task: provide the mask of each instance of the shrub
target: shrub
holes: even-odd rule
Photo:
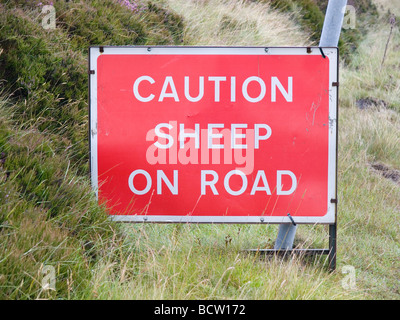
[[[117,259],[123,238],[118,226],[108,220],[105,210],[98,205],[88,180],[88,90],[87,53],[90,45],[179,44],[182,40],[183,23],[180,17],[151,3],[143,4],[134,11],[117,1],[54,1],[57,20],[56,29],[43,29],[41,23],[42,16],[40,1],[16,0],[0,0],[0,80],[0,127],[0,299],[49,298],[79,298],[90,283],[93,264],[102,259]],[[54,266],[56,274],[56,292],[43,290],[40,279],[45,265]]]

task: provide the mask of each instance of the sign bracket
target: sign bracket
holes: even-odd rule
[[[249,249],[245,250],[245,251],[257,254],[264,255],[275,255],[280,257],[295,256],[305,256],[328,255],[328,268],[330,272],[335,271],[336,267],[336,259],[337,247],[336,243],[337,233],[337,227],[336,223],[329,225],[329,241],[328,248],[322,249],[314,249],[310,248],[306,249],[302,248],[278,249]]]

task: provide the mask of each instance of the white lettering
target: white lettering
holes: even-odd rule
[[[191,97],[189,91],[189,78],[187,75],[184,79],[184,92],[186,99],[192,102],[197,102],[201,100],[203,98],[204,94],[204,77],[199,77],[199,93],[197,97]]]
[[[288,103],[293,101],[293,79],[292,77],[288,77],[288,90],[286,91],[281,83],[277,77],[272,77],[271,80],[271,100],[272,102],[276,102],[276,87],[278,87],[278,88]]]
[[[236,102],[236,77],[231,77],[231,102]]]
[[[222,149],[225,147],[221,144],[213,144],[212,139],[215,138],[219,139],[223,137],[223,135],[219,133],[218,134],[214,133],[213,134],[213,129],[216,128],[222,128],[225,126],[222,124],[208,124],[208,148],[211,149]]]
[[[246,175],[241,171],[239,170],[232,170],[225,176],[224,183],[225,190],[230,194],[236,196],[240,195],[246,190],[248,182],[247,179]],[[232,175],[239,175],[242,179],[242,187],[237,191],[232,190],[229,183],[230,179]]]
[[[208,95],[214,94],[213,98],[214,102],[221,102],[221,93],[226,93],[225,98],[230,100],[230,102],[237,102],[237,97],[236,95],[237,79],[234,75],[230,77],[230,96],[228,92],[229,88],[227,85],[222,91],[222,83],[227,81],[227,76],[209,76],[207,86],[205,82],[205,76],[199,76],[199,87],[197,96],[190,95],[190,76],[185,76],[183,88],[176,88],[173,76],[166,76],[164,80],[162,88],[159,95],[158,101],[163,102],[165,98],[173,98],[175,102],[180,102],[178,92],[183,89],[183,95],[188,102],[198,102]],[[267,91],[265,80],[257,76],[251,76],[244,80],[241,92],[244,99],[252,103],[256,103],[261,101],[265,98]],[[288,77],[288,81],[287,90],[276,76],[275,76],[271,78],[271,102],[277,102],[277,88],[287,102],[293,102],[293,77]],[[151,101],[155,98],[155,94],[151,93],[145,97],[139,91],[139,86],[144,80],[152,84],[157,83],[151,76],[143,75],[136,79],[133,86],[133,92],[136,99],[141,102],[147,102]],[[257,96],[250,96],[249,91],[249,87],[252,82],[257,82],[260,88],[260,91]],[[212,84],[214,88],[212,89]]]
[[[161,128],[166,127],[164,128],[172,129],[173,127],[171,124],[167,123],[159,123],[155,128],[155,133],[158,137],[162,138],[166,138],[169,142],[167,143],[169,144],[163,145],[157,141],[153,144],[158,148],[163,149],[167,149],[171,147],[173,145],[174,141],[173,137],[171,135],[163,133],[160,129]]]
[[[254,195],[256,191],[264,191],[268,194],[266,195],[271,195],[271,191],[269,187],[265,173],[263,170],[258,170],[253,186],[250,194],[253,195]],[[263,186],[258,186],[259,180],[261,179],[263,183]]]
[[[165,99],[163,98],[175,98],[173,99],[177,102],[179,102],[178,94],[177,93],[174,82],[172,76],[167,76],[165,79],[158,101],[161,102]],[[172,92],[168,93],[166,92],[168,88],[168,86],[170,87]]]
[[[246,138],[246,134],[240,134],[236,133],[236,129],[241,128],[247,128],[247,124],[232,124],[231,127],[231,141],[232,149],[247,149],[247,145],[245,144],[236,144],[236,139],[240,138]]]
[[[266,140],[271,137],[272,133],[271,127],[266,124],[255,124],[254,127],[255,145],[255,149],[259,149],[259,141],[262,140]],[[262,136],[260,136],[260,129],[262,128],[266,130],[266,134]]]
[[[214,195],[218,195],[218,192],[215,186],[218,180],[218,173],[212,170],[202,170],[201,173],[201,195],[205,195],[206,193],[206,188],[208,185],[211,189]],[[210,181],[207,181],[206,178],[207,175],[212,175],[213,177],[214,178]]]
[[[135,82],[134,81],[133,91],[135,98],[142,102],[148,102],[152,100],[155,97],[154,94],[151,94],[147,97],[142,97],[139,92],[139,85],[143,80],[150,82],[150,84],[154,84],[155,82],[155,80],[149,76],[142,76],[138,78],[137,78]]]
[[[260,101],[265,97],[266,91],[266,86],[263,80],[260,78],[256,76],[254,76],[247,78],[244,82],[242,88],[242,93],[246,100],[250,102],[255,103]],[[259,96],[255,98],[250,97],[247,90],[249,83],[253,81],[255,81],[259,83],[261,90]]]
[[[200,126],[199,124],[195,124],[195,128],[194,132],[190,133],[189,132],[185,132],[183,123],[181,123],[180,126],[180,132],[179,136],[180,144],[180,148],[183,149],[184,147],[185,142],[185,138],[195,138],[195,148],[198,149],[200,148]]]
[[[147,193],[150,189],[152,184],[152,180],[150,175],[144,170],[140,169],[133,171],[130,175],[128,179],[128,183],[130,190],[134,193],[138,195],[142,195]],[[139,174],[141,174],[145,176],[147,182],[146,187],[142,190],[138,190],[134,185],[133,181],[135,176]]]
[[[277,195],[289,195],[293,193],[296,190],[297,186],[297,180],[295,175],[291,171],[287,170],[278,170],[277,173]],[[292,184],[289,190],[282,190],[283,187],[282,182],[282,176],[285,175],[289,175],[292,181]]]
[[[157,194],[162,194],[162,181],[164,181],[166,185],[173,195],[177,195],[178,193],[178,170],[173,170],[173,186],[170,181],[162,170],[157,170]]]
[[[216,84],[214,84],[215,88],[214,93],[214,100],[215,102],[219,102],[220,100],[220,82],[222,81],[226,81],[226,77],[210,76],[212,77],[208,77],[209,82],[210,81],[212,81]]]

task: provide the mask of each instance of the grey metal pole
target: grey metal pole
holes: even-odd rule
[[[321,35],[319,46],[322,47],[336,47],[338,44],[342,26],[345,11],[347,3],[347,0],[329,0],[324,21],[323,28]],[[292,249],[296,231],[297,229],[297,225],[290,223],[286,224],[280,224],[276,241],[274,247],[275,250],[285,250]]]
[[[297,225],[289,224],[280,224],[276,241],[274,247],[275,250],[285,250],[292,249],[296,231],[297,229]]]
[[[347,3],[347,0],[329,0],[325,17],[319,45],[321,47],[336,47],[338,44],[342,26],[345,11]]]

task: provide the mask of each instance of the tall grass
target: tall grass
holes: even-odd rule
[[[0,298],[19,299],[52,298],[77,298],[89,284],[96,261],[106,257],[116,258],[121,252],[116,252],[124,238],[119,227],[108,220],[105,210],[98,205],[90,185],[88,175],[87,52],[89,45],[110,43],[114,44],[179,43],[182,29],[180,17],[151,3],[142,7],[140,11],[133,13],[115,1],[54,1],[57,19],[56,30],[43,29],[39,1],[11,0],[1,0],[0,5],[0,230]],[[53,267],[56,279],[56,291],[44,290],[42,283],[45,267]]]
[[[400,111],[400,84],[399,57],[398,53],[400,46],[400,35],[398,25],[394,28],[383,67],[381,67],[382,61],[385,51],[385,47],[390,33],[391,25],[388,17],[384,16],[377,24],[371,27],[370,32],[364,41],[360,43],[357,53],[353,58],[352,64],[342,72],[341,77],[345,80],[347,85],[342,88],[341,92],[346,104],[355,104],[358,99],[370,97],[379,99],[385,101],[388,107],[395,110]]]
[[[249,253],[242,250],[247,245],[260,245],[264,240],[269,227],[245,226],[211,226],[186,224],[165,226],[154,225],[128,226],[128,230],[131,255],[124,257],[117,265],[106,261],[98,265],[89,296],[105,299],[260,299],[342,299],[355,296],[355,292],[347,292],[342,289],[337,275],[328,273],[323,267],[324,257],[308,260],[303,257],[293,257],[285,259]]]
[[[399,201],[400,191],[400,184],[386,177],[378,170],[374,169],[373,164],[381,164],[392,170],[400,170],[400,103],[398,96],[400,86],[398,70],[399,53],[398,48],[400,44],[399,29],[395,27],[386,59],[381,69],[381,63],[390,29],[389,17],[385,14],[371,27],[366,37],[361,43],[349,66],[341,68],[341,89],[339,135],[339,244],[339,254],[343,263],[353,265],[357,271],[357,286],[364,289],[368,297],[380,299],[399,299],[398,279],[400,274],[398,257],[400,253],[400,225],[396,222],[400,209]],[[360,99],[368,99],[373,102],[366,108],[360,109]],[[382,12],[386,13],[388,9],[399,10],[398,4],[386,2],[389,6]]]
[[[375,4],[376,4],[378,9],[384,14],[390,11],[390,12],[395,14],[398,17],[400,17],[400,9],[398,5],[393,5],[393,1],[389,0],[374,0]]]
[[[263,4],[255,2],[232,0],[224,0],[220,1],[216,0],[199,1],[185,0],[164,0],[160,1],[185,18],[184,38],[185,43],[191,45],[269,46],[277,46],[304,45],[310,43],[309,36],[301,31],[300,27],[294,23],[290,14],[281,13],[273,9],[267,4]]]
[[[0,298],[22,299],[43,298],[74,298],[78,292],[87,286],[95,260],[104,251],[115,245],[122,235],[120,233],[115,240],[112,236],[119,233],[114,230],[115,226],[108,220],[104,210],[98,206],[87,179],[79,176],[77,168],[61,154],[58,154],[55,140],[59,138],[57,134],[49,132],[41,132],[32,124],[20,123],[16,124],[11,117],[16,107],[4,98],[0,98],[0,150],[1,154],[0,177]],[[54,267],[56,279],[56,291],[42,290],[43,270],[47,266]]]

